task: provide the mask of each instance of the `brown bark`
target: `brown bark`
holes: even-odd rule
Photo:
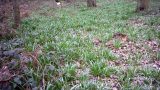
[[[5,16],[5,9],[4,5],[0,5],[0,22],[1,24],[4,20]]]
[[[96,7],[97,5],[96,4],[96,0],[87,0],[87,6],[90,7]]]
[[[8,7],[7,2],[8,4],[7,0],[1,0],[0,3],[0,22],[2,23],[6,23],[7,22],[7,18],[8,14],[7,16]]]
[[[57,8],[57,4],[55,0],[52,0],[53,4],[53,8]]]
[[[20,23],[20,11],[19,4],[19,0],[13,0],[13,4],[14,18],[14,27],[15,29],[19,27]]]
[[[138,0],[137,3],[137,7],[136,11],[139,12],[140,11],[144,11],[148,10],[149,6],[149,0]]]

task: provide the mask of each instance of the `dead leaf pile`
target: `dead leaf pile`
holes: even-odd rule
[[[18,7],[20,7],[20,17],[23,18],[28,17],[30,12],[29,11],[29,5],[27,4],[22,4]]]
[[[92,41],[94,45],[98,46],[103,42],[98,38],[94,38]]]
[[[6,82],[10,80],[14,75],[11,74],[7,66],[3,66],[0,70],[0,82]]]
[[[147,46],[148,47],[150,47],[150,52],[152,52],[152,56],[154,57],[159,50],[159,46],[157,42],[155,41],[144,41],[137,43],[139,42],[134,42],[129,40],[127,35],[119,33],[116,33],[111,40],[106,43],[106,47],[112,50],[113,53],[118,56],[119,60],[126,60],[131,59],[133,60],[137,58],[134,56],[139,55],[143,55],[141,56],[143,60],[144,58],[145,60],[145,54],[147,54],[148,50]],[[113,42],[114,44],[114,40],[119,40],[121,43],[121,47],[117,49],[116,47],[115,49]],[[157,57],[153,58],[156,59],[156,58]]]
[[[134,18],[136,19],[131,19],[128,21],[128,25],[129,25],[137,27],[144,26],[145,24],[145,23],[142,19]]]
[[[20,55],[21,64],[24,65],[28,64],[29,62],[33,63],[33,67],[36,68],[38,66],[40,66],[40,64],[38,60],[39,54],[42,54],[42,50],[41,52],[42,48],[40,45],[38,45],[33,52],[22,52]]]

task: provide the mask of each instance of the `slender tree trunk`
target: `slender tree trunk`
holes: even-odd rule
[[[5,23],[7,23],[7,17],[8,19],[7,15],[8,16],[7,14],[8,9],[7,5],[8,7],[7,2],[8,4],[7,0],[6,1],[2,0],[0,2],[0,22]]]
[[[90,7],[96,7],[97,5],[96,4],[96,0],[87,0],[87,6]]]
[[[52,0],[53,4],[53,8],[57,8],[57,2],[54,0]]]
[[[8,2],[9,4],[8,0],[1,0],[0,7],[0,24],[3,25],[1,24],[5,25],[6,28],[8,28],[8,20],[9,14],[9,10],[7,9],[9,9],[8,5],[9,7]]]
[[[19,0],[13,0],[13,4],[14,18],[14,27],[15,29],[19,27],[20,23],[20,11],[19,4]]]
[[[2,1],[0,1],[0,23],[2,23],[4,18],[4,11],[5,13],[4,6],[4,2]]]
[[[144,11],[148,10],[149,6],[149,0],[138,0],[137,3],[137,7],[136,11],[139,12],[140,11]]]

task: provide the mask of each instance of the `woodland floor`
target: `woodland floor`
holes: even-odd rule
[[[27,17],[22,20],[22,24],[18,31],[18,37],[8,41],[4,40],[0,42],[2,52],[3,49],[3,53],[9,49],[20,48],[24,48],[24,52],[18,49],[8,53],[15,57],[15,59],[6,58],[3,54],[1,61],[0,78],[0,82],[4,81],[5,83],[9,81],[12,82],[13,87],[24,89],[29,89],[39,90],[38,88],[45,90],[111,90],[109,89],[118,90],[160,90],[160,44],[159,46],[160,38],[160,10],[152,10],[148,12],[135,13],[136,2],[123,0],[97,0],[98,7],[94,8],[87,8],[85,2],[78,2],[68,5],[60,6],[55,9],[48,7],[49,3],[45,3],[39,7],[31,11],[29,17]],[[6,78],[2,77],[5,73]],[[12,55],[14,51],[17,54]]]

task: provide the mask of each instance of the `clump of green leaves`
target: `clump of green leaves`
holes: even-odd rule
[[[97,62],[99,61],[95,62],[91,62],[90,65],[91,63],[91,69],[90,67],[91,71],[91,74],[95,76],[100,76],[104,75],[105,70],[106,66],[105,63],[101,62]]]
[[[75,79],[76,72],[76,68],[75,65],[71,64],[67,64],[63,70],[65,74],[64,74],[67,81],[70,81]]]
[[[122,45],[120,40],[114,40],[113,44],[116,49],[119,49]]]

